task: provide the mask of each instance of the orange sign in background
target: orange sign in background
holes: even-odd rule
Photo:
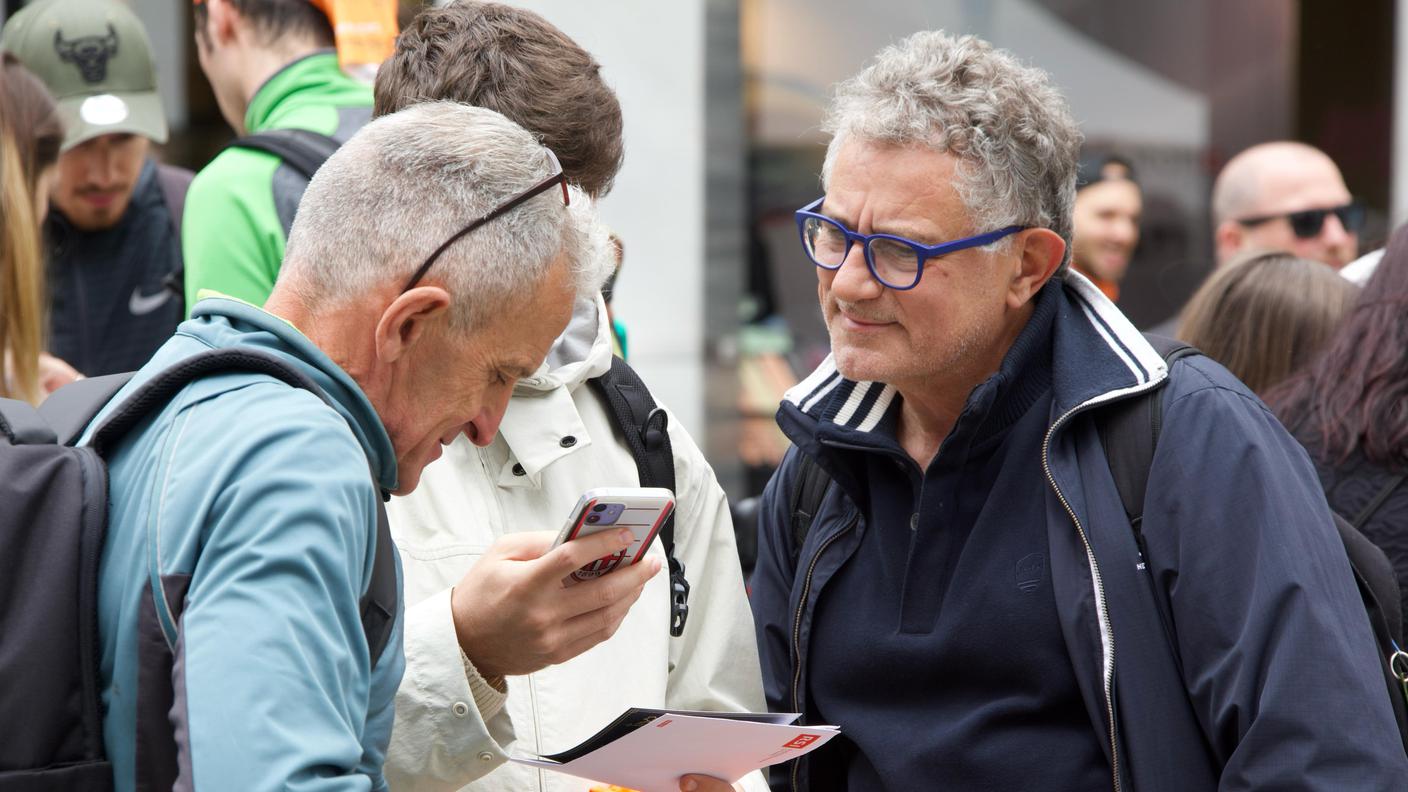
[[[398,32],[397,15],[397,4],[395,0],[309,0],[328,16],[334,31],[340,66],[351,73],[359,67],[374,67],[380,64],[394,52],[395,38]]]

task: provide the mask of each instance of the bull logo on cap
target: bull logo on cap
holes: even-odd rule
[[[75,64],[83,78],[89,84],[100,83],[106,79],[108,60],[117,54],[119,42],[117,33],[111,24],[107,24],[107,35],[85,36],[65,41],[61,30],[55,32],[54,47],[62,61]]]

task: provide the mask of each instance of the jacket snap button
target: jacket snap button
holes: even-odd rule
[[[484,762],[488,762],[493,760],[493,754],[489,752],[485,751],[478,754],[479,759]]]
[[[911,531],[917,531],[919,524],[919,513],[915,513],[911,515],[910,526]]]
[[[518,476],[525,476],[526,472],[521,464],[515,464],[512,469],[513,475]]]
[[[564,448],[571,448],[577,444],[577,439],[573,436],[568,435],[562,438],[559,445]]]
[[[469,706],[464,702],[456,702],[452,705],[451,709],[454,715],[461,718],[465,717],[469,712]]]

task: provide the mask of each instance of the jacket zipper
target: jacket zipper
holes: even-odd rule
[[[1136,395],[1157,386],[1160,382],[1156,381],[1137,391],[1122,393],[1117,397],[1091,400],[1073,408],[1058,418],[1050,427],[1043,442],[1042,451],[1042,465],[1049,485],[1058,498],[1077,531],[1085,548],[1097,597],[1097,606],[1100,612],[1103,638],[1109,648],[1109,666],[1103,670],[1104,691],[1111,753],[1113,788],[1115,792],[1122,792],[1122,785],[1120,777],[1119,746],[1113,702],[1113,678],[1115,663],[1115,646],[1102,575],[1088,536],[1071,506],[1058,486],[1050,467],[1050,442],[1056,430],[1070,418],[1080,412],[1108,402]]]
[[[800,651],[800,629],[815,569],[821,557],[830,545],[854,527],[860,516],[854,515],[842,529],[826,539],[811,560],[809,564],[794,620],[793,640],[794,668],[792,690],[793,710],[802,713],[800,702],[800,681],[802,666]],[[801,759],[793,760],[791,775],[791,787],[794,792],[799,792],[799,771]]]

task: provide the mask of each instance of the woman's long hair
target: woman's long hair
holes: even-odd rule
[[[1373,276],[1365,285],[1358,300],[1321,354],[1304,370],[1267,398],[1278,417],[1317,447],[1323,463],[1341,464],[1358,450],[1373,464],[1399,469],[1408,466],[1408,226],[1401,226],[1394,234]]]
[[[1325,265],[1281,252],[1260,252],[1241,257],[1217,269],[1190,299],[1178,334],[1180,339],[1194,346],[1227,368],[1254,392],[1262,396],[1311,361],[1316,353],[1326,344],[1356,298],[1358,289]]]
[[[39,354],[43,350],[46,307],[43,255],[37,201],[37,184],[42,173],[57,161],[62,140],[62,129],[53,100],[40,82],[7,53],[0,62],[0,359],[5,364],[0,371],[0,396],[17,397],[36,403],[41,397],[38,370]]]

